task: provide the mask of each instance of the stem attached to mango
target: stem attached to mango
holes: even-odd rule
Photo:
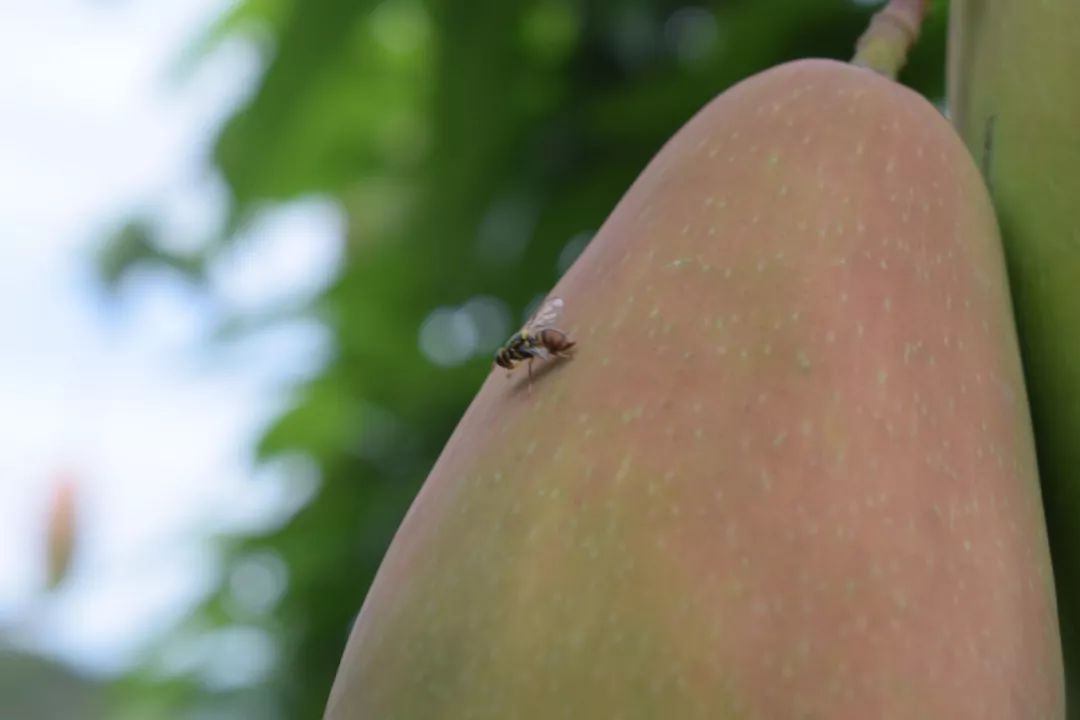
[[[926,0],[890,0],[884,8],[873,16],[868,28],[858,40],[852,64],[871,69],[892,79],[896,78],[907,59],[908,51],[918,38],[922,22],[926,12]]]

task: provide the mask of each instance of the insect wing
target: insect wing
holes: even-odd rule
[[[533,357],[540,360],[545,360],[551,357],[550,351],[541,343],[538,342],[529,348],[529,354]]]
[[[547,328],[553,327],[557,323],[561,316],[564,308],[564,301],[559,297],[553,297],[544,301],[535,313],[526,323],[523,330],[531,334],[535,334]]]

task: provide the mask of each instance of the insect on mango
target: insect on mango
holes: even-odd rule
[[[566,333],[554,327],[561,317],[564,307],[564,301],[558,297],[551,297],[544,301],[538,309],[519,331],[512,336],[497,352],[494,360],[495,364],[511,371],[521,362],[527,362],[528,374],[531,387],[533,361],[539,359],[571,357],[575,342],[569,339]]]

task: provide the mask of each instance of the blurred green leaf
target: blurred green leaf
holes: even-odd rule
[[[98,273],[107,289],[116,290],[128,274],[137,268],[150,266],[165,267],[192,281],[201,281],[205,279],[204,257],[195,253],[188,255],[169,252],[161,249],[156,238],[156,229],[150,221],[143,219],[133,219],[125,224],[102,245],[97,258]]]

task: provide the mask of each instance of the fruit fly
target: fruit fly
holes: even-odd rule
[[[539,308],[520,330],[511,337],[496,353],[494,363],[499,366],[512,371],[521,361],[527,361],[528,375],[531,384],[532,374],[532,362],[536,359],[545,359],[551,357],[570,357],[572,348],[577,344],[562,331],[555,327],[561,316],[564,306],[563,300],[558,297],[551,297],[543,302]]]

